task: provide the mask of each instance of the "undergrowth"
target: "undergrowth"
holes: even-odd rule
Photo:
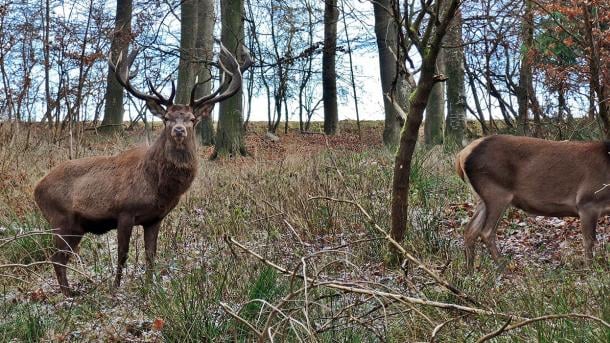
[[[442,302],[469,305],[431,280],[421,269],[413,265],[389,267],[383,263],[389,245],[374,225],[388,230],[393,152],[374,144],[363,150],[351,146],[325,147],[302,154],[287,153],[275,160],[252,158],[235,161],[207,161],[202,151],[200,174],[180,204],[166,218],[160,232],[156,273],[152,282],[143,277],[144,254],[141,229],[134,232],[124,284],[117,291],[109,287],[116,261],[116,235],[88,236],[80,246],[80,263],[73,258],[70,265],[84,273],[69,272],[69,278],[84,294],[68,301],[58,292],[51,266],[38,264],[29,268],[5,267],[0,270],[4,302],[0,310],[0,341],[15,339],[19,341],[108,339],[140,341],[256,341],[255,330],[269,330],[277,341],[296,341],[314,338],[320,341],[362,342],[379,341],[429,341],[435,326],[445,323],[437,336],[437,341],[472,341],[505,325],[505,317],[473,315],[428,306],[412,305],[364,294],[354,294],[325,287],[324,282],[338,282]],[[484,249],[479,249],[480,268],[473,275],[466,274],[460,234],[461,225],[467,221],[469,212],[462,204],[475,201],[468,188],[453,171],[453,151],[419,148],[416,153],[411,176],[410,225],[403,246],[446,280],[477,300],[480,307],[528,318],[551,314],[583,313],[610,321],[610,278],[604,265],[585,270],[534,263],[503,271],[495,268]],[[33,203],[31,192],[36,181],[53,165],[66,158],[68,147],[46,142],[37,147],[17,140],[12,147],[20,153],[9,153],[0,147],[0,155],[13,160],[3,164],[8,176],[0,180],[6,186],[0,193],[0,227],[0,265],[23,264],[46,260],[52,250],[50,235],[26,235],[49,228]],[[594,321],[571,318],[540,322],[512,330],[494,339],[498,342],[534,341],[547,342],[609,342],[610,332]],[[115,153],[139,139],[116,137],[106,140],[95,136],[83,140],[81,154],[93,155]],[[227,243],[231,237],[262,257],[294,273],[318,280],[316,285],[279,271]],[[372,223],[351,204],[333,201],[328,198],[356,201],[372,216]]]

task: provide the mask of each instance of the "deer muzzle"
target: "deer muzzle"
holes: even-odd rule
[[[179,125],[174,126],[172,130],[172,136],[176,138],[185,138],[187,135],[187,131],[185,126],[181,125],[177,124]]]

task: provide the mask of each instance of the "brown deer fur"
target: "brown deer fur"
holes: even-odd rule
[[[66,264],[85,233],[102,234],[117,228],[118,258],[115,285],[119,287],[124,266],[128,255],[129,243],[133,226],[142,224],[144,231],[147,273],[152,271],[156,250],[157,238],[161,221],[177,204],[182,194],[187,191],[196,175],[198,167],[194,129],[197,122],[203,117],[209,116],[215,104],[234,95],[241,86],[241,74],[251,63],[249,57],[241,68],[236,60],[225,48],[221,46],[226,64],[230,65],[230,70],[220,63],[226,74],[225,80],[216,93],[197,99],[191,99],[191,105],[173,105],[174,91],[168,101],[151,87],[152,95],[141,93],[131,86],[126,68],[118,68],[110,63],[120,83],[133,95],[145,101],[150,111],[164,121],[164,130],[151,146],[132,149],[112,157],[104,156],[67,161],[55,167],[37,184],[34,193],[35,201],[54,230],[54,242],[57,250],[51,257],[61,290],[66,296],[71,294],[66,274]],[[130,66],[135,58],[136,50],[127,58]]]
[[[65,264],[85,233],[102,234],[117,227],[118,251],[118,261],[115,284],[119,286],[123,268],[127,257],[132,228],[136,225],[142,225],[144,230],[147,270],[151,271],[156,250],[156,241],[161,221],[177,204],[182,194],[187,191],[197,173],[198,161],[196,157],[193,121],[186,120],[186,135],[180,142],[172,138],[172,131],[177,122],[186,116],[193,116],[191,109],[185,106],[175,105],[168,109],[166,124],[162,133],[150,147],[138,147],[110,157],[104,156],[86,158],[64,162],[53,169],[37,184],[34,193],[36,202],[56,233],[54,240],[58,251],[51,257],[63,293],[69,293]]]
[[[478,139],[463,149],[456,157],[456,170],[463,179],[467,179],[480,199],[473,216],[464,233],[466,258],[469,270],[473,268],[475,243],[478,236],[484,242],[495,262],[500,263],[500,256],[495,241],[497,224],[506,207],[511,205],[534,215],[557,217],[580,217],[584,243],[585,256],[588,263],[592,260],[597,222],[599,217],[610,213],[610,189],[603,189],[605,184],[610,182],[610,167],[609,144],[602,142],[591,142],[549,141],[541,139],[503,135],[497,135]]]

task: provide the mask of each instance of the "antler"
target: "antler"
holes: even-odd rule
[[[250,55],[248,52],[244,52],[244,63],[240,66],[235,56],[221,43],[220,45],[221,51],[219,58],[219,66],[224,72],[223,83],[212,94],[204,96],[198,99],[194,97],[196,88],[202,83],[195,83],[191,92],[191,100],[190,105],[193,107],[200,107],[206,105],[212,105],[222,101],[236,94],[242,86],[242,73],[250,67],[253,63]],[[223,55],[227,66],[223,62]]]
[[[150,90],[154,95],[146,94],[139,91],[132,86],[130,80],[134,77],[127,74],[132,65],[139,51],[136,47],[128,56],[127,61],[127,66],[124,66],[122,62],[122,52],[118,58],[115,65],[112,61],[112,52],[109,56],[109,66],[116,76],[118,82],[122,85],[124,89],[137,98],[147,101],[151,101],[161,105],[170,106],[172,105],[175,94],[175,86],[173,81],[171,82],[172,90],[170,97],[167,99],[160,94],[153,86],[151,82],[147,78],[147,82]]]

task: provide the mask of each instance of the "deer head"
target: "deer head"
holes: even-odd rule
[[[177,147],[182,147],[185,140],[194,138],[193,129],[201,119],[210,116],[216,103],[220,102],[236,94],[240,89],[242,82],[242,73],[253,64],[249,53],[244,53],[244,61],[241,67],[233,54],[220,43],[221,51],[218,64],[223,73],[223,80],[221,84],[212,94],[195,99],[195,91],[203,82],[196,82],[191,91],[190,104],[174,104],[175,88],[173,81],[171,83],[171,97],[166,98],[147,80],[150,94],[146,94],[136,89],[131,85],[130,80],[134,78],[136,73],[130,75],[129,71],[139,51],[138,49],[134,49],[127,58],[127,65],[123,64],[122,53],[118,58],[116,64],[112,62],[112,55],[109,56],[109,64],[111,69],[115,74],[119,83],[131,94],[137,98],[144,100],[150,112],[163,121],[165,133],[171,138]]]

